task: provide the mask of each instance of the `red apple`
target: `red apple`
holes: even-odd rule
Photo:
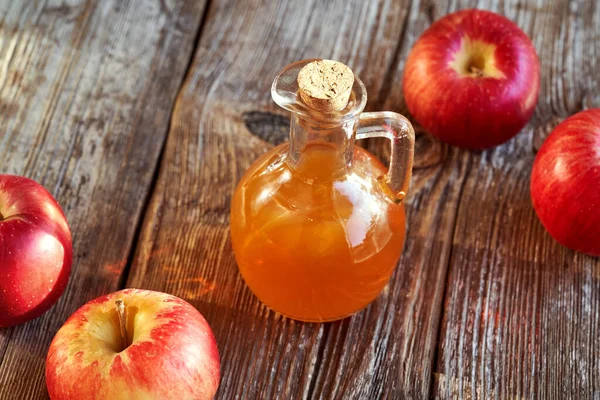
[[[563,245],[577,251],[600,257],[600,109],[590,109],[574,115],[557,126],[544,143],[535,159],[531,179],[531,192],[534,208],[543,225],[553,238]]]
[[[205,319],[193,306],[181,299],[168,294],[145,290],[127,289],[94,299],[76,311],[59,330],[50,346],[46,362],[46,381],[50,397],[54,400],[81,399],[113,400],[126,399],[196,400],[211,399],[218,388],[220,363],[217,346],[212,331]]]
[[[23,323],[39,316],[49,309],[62,294],[68,282],[72,261],[72,247],[71,234],[64,214],[59,205],[49,192],[37,183],[27,178],[10,175],[0,175],[0,328]]]
[[[502,16],[488,11],[469,9],[450,14],[433,23],[417,41],[410,53],[405,66],[403,85],[406,102],[413,117],[429,132],[449,144],[472,149],[484,149],[503,143],[514,136],[522,129],[533,113],[538,96],[540,81],[540,66],[536,52],[529,38],[513,22]]]

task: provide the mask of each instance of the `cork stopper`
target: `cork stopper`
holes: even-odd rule
[[[342,110],[348,103],[354,82],[354,75],[351,69],[342,63],[330,60],[320,60],[311,62],[303,67],[300,71],[297,78],[300,97],[306,105],[316,110],[324,112],[332,112]]]

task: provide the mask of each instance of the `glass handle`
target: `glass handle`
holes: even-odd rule
[[[415,136],[413,127],[406,117],[393,112],[365,112],[360,115],[359,125],[357,131],[356,139],[362,139],[378,137],[385,137],[391,140],[391,154],[389,170],[386,178],[388,187],[390,188],[398,202],[403,200],[407,192],[412,172],[414,153],[414,144]]]

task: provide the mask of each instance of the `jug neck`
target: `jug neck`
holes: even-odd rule
[[[351,168],[353,161],[355,136],[358,124],[358,118],[352,118],[344,121],[324,122],[296,113],[292,113],[288,162],[293,168],[307,171],[314,176],[305,176],[313,179],[334,177],[345,173]],[[313,164],[319,162],[318,166]]]

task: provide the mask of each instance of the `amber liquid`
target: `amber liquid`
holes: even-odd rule
[[[386,191],[382,179],[386,169],[370,154],[357,146],[351,170],[344,169],[338,153],[332,148],[325,145],[313,145],[305,149],[295,166],[286,160],[287,145],[282,145],[263,156],[250,168],[240,183],[232,201],[231,228],[233,246],[241,274],[250,288],[259,299],[274,310],[295,319],[307,321],[327,321],[342,318],[363,308],[375,299],[386,285],[400,256],[405,236],[405,215],[403,205],[396,202]]]

